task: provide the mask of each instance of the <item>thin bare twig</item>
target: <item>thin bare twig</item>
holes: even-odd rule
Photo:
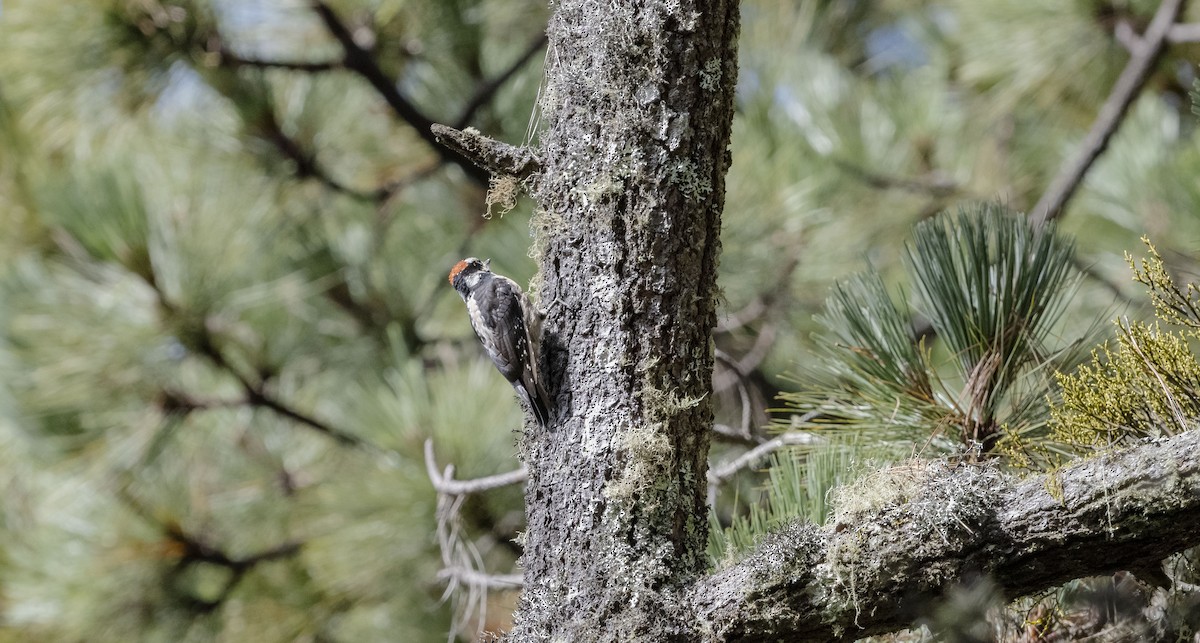
[[[804,247],[800,242],[791,246],[794,250],[781,265],[781,269],[769,292],[762,294],[735,315],[723,326],[718,326],[718,330],[730,331],[755,319],[766,317],[753,346],[736,364],[738,372],[748,375],[755,371],[765,357],[774,340],[776,331],[775,324],[771,317],[779,303],[785,301],[798,264],[800,251]],[[714,383],[716,388],[720,389],[730,385],[727,381],[717,379]]]
[[[425,462],[428,476],[437,493],[437,526],[436,531],[443,567],[438,576],[447,583],[442,599],[451,598],[455,607],[456,617],[451,630],[451,639],[465,628],[473,614],[478,614],[476,632],[482,631],[487,609],[487,591],[491,589],[519,588],[523,584],[521,574],[492,575],[484,571],[484,562],[476,543],[462,535],[461,506],[469,494],[522,482],[528,477],[523,468],[514,472],[468,481],[454,481],[454,465],[448,465],[440,473],[433,451],[432,439],[426,439],[424,446]],[[465,587],[465,595],[458,590]]]
[[[789,432],[767,441],[747,451],[741,455],[729,461],[710,468],[708,475],[709,484],[720,484],[731,478],[742,470],[756,463],[780,448],[787,446],[818,444],[823,440],[811,432]]]
[[[481,632],[486,618],[487,598],[487,587],[470,581],[477,575],[484,577],[482,556],[474,543],[461,535],[461,521],[460,508],[466,496],[452,496],[439,493],[436,513],[437,521],[436,533],[444,569],[463,570],[463,574],[450,574],[441,577],[448,582],[442,596],[442,600],[451,599],[455,616],[447,639],[452,642],[471,620],[472,613],[478,615],[475,632]],[[462,587],[466,588],[465,595],[458,590]],[[449,466],[446,474],[450,474]]]
[[[797,445],[810,445],[819,443],[822,439],[809,432],[789,432],[767,441],[724,463],[711,467],[707,473],[708,487],[708,499],[710,507],[715,505],[717,487],[730,479],[743,470],[757,463],[775,451],[786,446]]]
[[[1171,44],[1185,44],[1200,41],[1200,23],[1177,23],[1170,26],[1166,35],[1167,42]],[[1114,27],[1114,36],[1123,47],[1132,52],[1142,45],[1142,38],[1138,36],[1131,23],[1127,20],[1121,20]]]
[[[1137,50],[1143,45],[1141,37],[1136,31],[1129,20],[1120,20],[1114,25],[1113,34],[1116,40],[1128,51],[1132,53]]]
[[[1101,107],[1091,129],[1085,137],[1076,156],[1062,168],[1032,210],[1030,216],[1034,223],[1040,225],[1059,217],[1094,163],[1105,150],[1132,103],[1148,80],[1156,62],[1165,48],[1168,33],[1181,11],[1183,0],[1163,0],[1142,37],[1131,41],[1132,46],[1130,59],[1118,78],[1110,94]]]
[[[749,439],[752,435],[751,423],[752,419],[751,396],[745,374],[741,371],[736,360],[717,348],[714,352],[715,359],[727,365],[735,374],[734,380],[739,392],[742,414],[741,434]]]
[[[766,441],[766,438],[760,435],[746,435],[742,433],[738,429],[728,425],[718,423],[713,425],[712,430],[714,438],[720,441],[752,447],[761,444]]]
[[[1200,41],[1200,23],[1179,23],[1171,26],[1168,32],[1167,37],[1168,42],[1173,44],[1180,43],[1190,43]]]
[[[729,364],[734,367],[734,372],[745,378],[749,379],[749,374],[754,372],[767,356],[776,337],[777,325],[774,320],[768,317],[759,328],[759,332],[751,348],[738,360],[730,361]],[[730,376],[717,374],[714,378],[714,390],[723,390],[731,386]],[[766,301],[768,311],[763,314],[768,314],[774,301]]]
[[[474,569],[459,567],[445,567],[437,573],[439,579],[447,580],[454,579],[462,583],[492,589],[504,589],[519,588],[523,586],[523,574],[508,574],[498,575],[482,573]]]
[[[742,356],[737,365],[739,370],[744,373],[749,373],[757,369],[769,353],[777,334],[777,324],[773,321],[769,320],[764,322],[756,339],[750,350]]]
[[[431,439],[426,439],[424,446],[425,462],[428,476],[436,491],[442,495],[463,496],[512,485],[523,483],[528,479],[528,473],[524,467],[510,472],[469,480],[453,480],[453,465],[448,465],[443,473],[439,473]]]

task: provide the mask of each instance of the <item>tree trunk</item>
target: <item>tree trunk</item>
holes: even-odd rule
[[[595,1],[562,1],[548,29],[547,84],[542,98],[547,127],[537,152],[489,140],[475,131],[432,126],[439,139],[494,173],[526,181],[540,209],[535,218],[541,266],[542,374],[554,403],[550,425],[522,435],[520,449],[528,471],[523,590],[511,641],[698,641],[842,640],[906,627],[932,599],[964,579],[986,574],[1009,598],[1039,591],[1072,579],[1121,569],[1146,570],[1167,555],[1200,543],[1200,433],[1193,432],[1073,464],[1044,479],[1013,481],[984,465],[921,468],[907,498],[840,518],[829,526],[791,525],[766,538],[739,562],[706,575],[706,456],[713,414],[710,397],[719,236],[736,69],[737,2]]]
[[[538,153],[542,167],[534,186],[542,244],[540,306],[547,315],[543,338],[543,369],[556,407],[552,427],[523,436],[522,453],[529,471],[523,593],[512,637],[516,640],[672,640],[685,630],[676,609],[684,585],[704,571],[706,539],[706,461],[711,423],[712,328],[715,324],[717,264],[736,74],[737,1],[622,0],[602,3],[572,0],[560,3],[550,25],[543,107],[547,124]]]

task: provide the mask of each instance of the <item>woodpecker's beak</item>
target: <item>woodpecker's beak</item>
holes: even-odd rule
[[[491,259],[489,258],[485,260],[484,260],[483,264],[484,270],[490,270],[490,263]]]

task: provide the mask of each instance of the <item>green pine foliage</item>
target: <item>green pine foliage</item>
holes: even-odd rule
[[[0,255],[0,576],[0,640],[127,641],[445,640],[455,615],[439,577],[436,508],[421,450],[432,437],[441,463],[455,463],[459,477],[483,476],[517,468],[513,432],[522,422],[510,388],[477,349],[457,297],[444,281],[449,265],[466,253],[490,256],[521,282],[529,279],[525,203],[503,221],[478,230],[484,195],[457,170],[441,168],[435,155],[362,79],[340,70],[317,73],[230,63],[223,56],[302,63],[336,61],[342,52],[306,4],[80,0],[58,7],[51,21],[40,3],[15,0],[0,7]],[[379,38],[371,53],[423,109],[449,122],[479,83],[502,70],[541,31],[546,7],[535,2],[489,6],[468,2],[438,10],[390,3],[331,3],[345,20]],[[481,539],[479,562],[492,572],[511,571],[521,498],[517,488],[490,493],[464,506],[463,539]],[[524,66],[474,120],[494,134],[517,142],[524,136],[541,71],[536,63]],[[461,404],[464,388],[479,404]]]
[[[711,514],[708,553],[714,567],[735,562],[740,554],[752,548],[762,536],[788,523],[800,520],[824,525],[830,514],[829,493],[835,488],[851,483],[865,472],[882,465],[880,461],[868,459],[872,449],[848,443],[832,443],[809,450],[784,450],[773,454],[765,468],[767,476],[762,497],[758,502],[748,503],[745,514],[737,515],[728,526],[722,526],[715,513]]]
[[[0,18],[0,490],[0,641],[253,640],[442,641],[457,616],[440,572],[435,499],[424,470],[422,443],[432,436],[439,462],[466,478],[515,469],[514,433],[522,421],[509,388],[480,354],[444,271],[463,255],[486,256],[522,284],[535,281],[528,199],[502,218],[485,219],[486,190],[449,165],[355,72],[339,67],[342,50],[306,2],[175,0],[3,0]],[[908,456],[961,452],[965,438],[998,426],[1043,441],[1054,354],[1126,292],[1120,252],[1144,232],[1162,241],[1162,269],[1172,275],[1196,272],[1200,161],[1197,128],[1179,100],[1176,70],[1194,68],[1195,49],[1174,44],[1061,222],[1091,276],[1078,285],[1077,309],[1061,311],[1055,298],[1019,299],[1041,287],[1074,288],[1073,276],[1013,272],[1008,307],[1018,324],[978,302],[984,273],[971,273],[971,289],[924,288],[917,279],[946,280],[1017,230],[964,234],[952,215],[925,225],[930,247],[897,243],[914,225],[961,201],[1001,198],[1016,210],[1030,206],[1084,133],[1127,54],[1113,34],[1114,24],[1144,25],[1157,3],[1029,0],[865,3],[744,0],[739,79],[720,276],[729,323],[715,338],[722,351],[748,363],[768,399],[779,388],[803,388],[808,409],[824,409],[814,431],[829,438],[823,446],[778,453],[763,474],[744,475],[719,495],[725,529],[713,528],[715,560],[731,559],[769,526],[798,517],[822,523],[829,516],[828,491]],[[405,97],[431,119],[453,124],[483,87],[540,37],[549,11],[541,0],[330,0],[329,4]],[[1175,407],[1188,414],[1192,367],[1178,340],[1192,330],[1129,324],[1088,369],[1129,384],[1113,413],[1150,414],[1163,431],[1176,431]],[[465,502],[460,524],[489,572],[512,572],[521,524],[521,491],[514,486]],[[465,121],[509,144],[537,140],[541,50]],[[1120,422],[1066,416],[1066,402],[1051,415],[1078,430],[1037,443],[1070,455],[1078,445],[1133,439]],[[1163,388],[1120,343],[1126,336],[1182,379]],[[914,344],[908,326],[918,312],[933,319],[938,340]],[[199,544],[250,564],[243,573],[195,554]],[[959,253],[931,262],[922,254],[948,244]],[[800,385],[782,378],[798,364],[811,364]],[[998,446],[1029,444],[1006,433]],[[718,444],[715,459],[741,448]]]
[[[811,426],[819,433],[870,435],[872,440],[929,455],[975,451],[991,452],[1003,433],[1022,434],[1044,430],[1047,415],[1043,400],[1053,390],[1049,367],[1070,356],[1071,343],[1058,339],[1056,324],[1066,308],[1076,275],[1072,266],[1073,243],[1050,228],[1035,228],[1023,217],[994,204],[982,204],[938,216],[916,226],[906,247],[908,268],[920,307],[895,299],[878,273],[865,273],[835,285],[819,320],[825,330],[819,337],[819,358],[804,379],[821,384],[783,396],[793,412],[813,416]],[[939,343],[937,349],[915,337],[912,325],[918,310],[928,319]]]
[[[812,419],[796,427],[791,419],[781,430],[809,430],[822,442],[777,455],[768,469],[760,500],[720,532],[714,526],[708,552],[715,563],[731,560],[773,529],[794,519],[824,524],[835,502],[843,511],[866,498],[865,488],[896,492],[895,479],[854,486],[858,478],[916,453],[923,457],[994,453],[1003,440],[1023,438],[1045,445],[1049,437],[1046,397],[1056,390],[1051,370],[1071,355],[1073,344],[1058,339],[1056,324],[1066,309],[1077,277],[1072,264],[1073,242],[1049,228],[1033,227],[1026,218],[994,204],[981,204],[942,214],[916,226],[906,247],[909,270],[922,312],[937,333],[938,351],[914,336],[912,325],[918,308],[894,298],[878,272],[863,273],[835,284],[819,320],[824,329],[818,340],[818,359],[801,380],[818,386],[782,395],[793,415]]]

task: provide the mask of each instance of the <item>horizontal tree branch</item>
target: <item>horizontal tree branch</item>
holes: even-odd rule
[[[829,525],[794,524],[770,536],[741,561],[697,582],[691,589],[691,604],[700,634],[710,641],[844,640],[905,628],[946,589],[980,574],[988,576],[1009,599],[1050,588],[1083,575],[1158,569],[1159,562],[1170,554],[1200,544],[1200,430],[1087,459],[1045,477],[1011,482],[990,466],[934,466],[914,473],[911,467],[883,481],[894,502],[861,512],[836,514]],[[895,489],[909,489],[899,501]]]
[[[460,130],[444,125],[435,123],[431,127],[433,133],[439,142],[479,166],[494,174],[508,175],[523,180],[539,172],[541,168],[540,163],[535,154],[528,148],[515,146],[488,138],[472,127]]]
[[[448,466],[444,474],[440,473],[433,450],[432,440],[426,439],[424,446],[424,452],[427,474],[436,491],[440,494],[461,496],[522,483],[528,479],[528,474],[524,467],[513,471],[477,479],[467,480],[453,480],[453,465]]]

